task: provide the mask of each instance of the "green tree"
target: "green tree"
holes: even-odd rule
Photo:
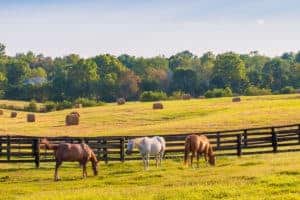
[[[279,58],[275,58],[268,62],[267,62],[263,68],[262,72],[263,80],[263,86],[266,88],[270,88],[274,91],[278,91],[279,90],[288,84],[289,80],[290,65],[289,65],[288,61]]]
[[[243,61],[238,54],[232,53],[233,52],[229,52],[227,53],[221,54],[216,57],[216,61],[214,66],[213,69],[213,76],[211,82],[214,87],[221,88],[229,87],[233,89],[234,92],[241,92],[244,88],[244,83],[245,85],[247,79],[246,76],[246,72],[245,65]]]
[[[197,77],[196,72],[190,69],[185,69],[179,68],[174,71],[172,83],[171,85],[172,91],[178,91],[180,90],[193,95],[195,94],[197,85]]]
[[[127,71],[122,72],[120,76],[119,85],[119,96],[128,99],[133,99],[138,97],[139,88],[140,78],[136,75],[135,75],[133,71],[129,70],[125,70]]]
[[[0,72],[0,98],[2,98],[4,96],[7,82],[7,79],[4,73],[2,72]]]
[[[92,60],[86,60],[82,59],[77,62],[77,64],[73,65],[68,68],[68,76],[67,91],[71,98],[76,99],[74,98],[83,97],[95,97],[95,84],[99,79],[99,77],[97,73],[97,67],[96,63]]]
[[[0,43],[0,58],[5,56],[5,52],[6,46],[4,44]]]

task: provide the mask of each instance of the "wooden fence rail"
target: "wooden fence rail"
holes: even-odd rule
[[[271,153],[295,151],[300,151],[300,124],[291,124],[293,125],[256,128],[210,132],[197,133],[200,134],[204,134],[208,137],[212,144],[217,156],[238,156],[254,154]],[[15,162],[30,162],[35,163],[36,168],[40,166],[40,162],[45,162],[54,161],[53,153],[42,148],[40,148],[40,137],[13,135],[0,135],[0,163]],[[48,137],[49,140],[54,143],[68,142],[73,143],[78,143],[85,142],[93,149],[99,160],[103,160],[106,164],[110,161],[119,161],[123,162],[127,160],[132,160],[141,159],[137,151],[134,151],[132,156],[126,156],[125,152],[127,140],[131,138],[139,137],[141,136],[111,136],[105,137],[101,136],[99,137]],[[185,137],[190,134],[172,134],[168,135],[163,135],[166,141],[167,148],[165,158],[177,158],[183,156]]]

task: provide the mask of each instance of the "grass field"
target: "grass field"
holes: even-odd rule
[[[10,200],[11,199],[56,200],[65,199],[69,200],[78,199],[144,199],[154,199],[158,200],[165,199],[260,199],[300,199],[300,153],[287,153],[283,154],[275,154],[252,156],[246,156],[241,158],[233,157],[224,157],[218,158],[216,167],[207,166],[202,162],[200,168],[188,168],[182,165],[182,160],[166,160],[161,168],[156,168],[153,161],[148,171],[144,171],[141,162],[136,161],[121,163],[100,164],[100,173],[97,177],[93,177],[90,165],[88,170],[89,176],[86,180],[81,179],[81,171],[77,163],[64,163],[60,171],[61,181],[55,183],[53,179],[54,163],[43,163],[40,169],[34,169],[32,164],[0,164],[0,199]]]
[[[109,135],[134,135],[157,134],[180,133],[243,128],[276,125],[282,125],[300,122],[300,95],[285,95],[250,97],[242,97],[242,101],[238,103],[232,103],[230,98],[204,99],[165,101],[163,102],[165,110],[152,110],[152,103],[130,102],[123,105],[119,106],[114,103],[103,106],[87,108],[76,109],[81,114],[79,126],[72,126],[66,127],[64,123],[66,114],[75,109],[46,113],[37,113],[37,123],[26,123],[26,112],[19,112],[18,117],[14,119],[9,117],[10,113],[7,109],[4,115],[0,117],[1,123],[0,130],[0,134],[18,134],[55,136],[59,135],[86,136]]]

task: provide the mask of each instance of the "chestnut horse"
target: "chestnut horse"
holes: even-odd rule
[[[94,153],[90,147],[86,144],[83,143],[79,144],[64,143],[56,144],[52,144],[46,139],[42,139],[40,143],[45,145],[45,148],[48,149],[53,150],[56,163],[55,169],[54,180],[57,181],[59,180],[58,171],[58,169],[62,163],[64,161],[79,162],[83,169],[83,178],[87,178],[87,173],[86,166],[88,161],[91,161],[94,174],[95,175],[99,174],[98,173],[98,161]]]
[[[199,168],[199,158],[202,153],[204,154],[205,161],[207,162],[207,159],[211,165],[215,165],[215,156],[211,145],[208,139],[205,135],[198,135],[192,134],[194,135],[188,135],[185,140],[185,152],[184,161],[186,166],[187,164],[188,157],[190,152],[192,152],[191,159],[191,167],[193,164],[193,159],[197,154],[197,165]]]

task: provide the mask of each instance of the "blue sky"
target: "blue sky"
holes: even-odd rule
[[[0,0],[0,42],[6,44],[8,54],[13,55],[18,52],[26,52],[31,50],[35,53],[40,53],[51,56],[62,56],[71,53],[76,53],[86,57],[104,53],[110,53],[116,55],[126,53],[137,56],[148,56],[163,55],[168,56],[177,52],[187,49],[199,55],[207,51],[213,51],[217,53],[228,51],[235,51],[241,53],[246,53],[252,50],[257,50],[262,53],[271,56],[279,55],[284,51],[300,51],[300,1],[294,0],[254,0],[250,1],[236,0],[187,0],[183,1],[173,0],[160,0],[104,1],[88,0],[84,1],[74,0],[26,0],[16,0],[6,1]]]

